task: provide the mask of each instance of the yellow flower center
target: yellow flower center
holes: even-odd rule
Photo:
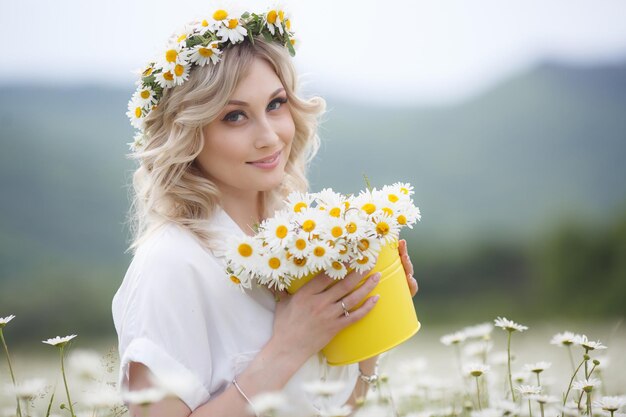
[[[287,227],[283,225],[279,225],[276,229],[275,233],[277,238],[282,239],[284,239],[287,235],[288,231]]]
[[[309,219],[304,221],[302,226],[304,231],[309,232],[313,231],[315,229],[316,225],[315,221]]]
[[[213,55],[213,53],[212,49],[208,48],[202,47],[198,49],[198,53],[202,56],[206,58],[207,58]]]
[[[141,107],[136,107],[135,110],[135,116],[136,118],[140,118],[142,114],[142,110]]]
[[[356,262],[361,265],[364,265],[368,263],[369,262],[369,258],[367,256],[363,256],[362,258],[357,260]]]
[[[279,268],[281,264],[281,260],[275,257],[273,257],[269,259],[268,263],[269,267],[275,270]]]
[[[399,200],[398,196],[397,196],[394,194],[389,194],[388,196],[388,200],[391,202],[397,202]]]
[[[330,216],[338,218],[339,217],[341,213],[341,209],[337,207],[333,207],[329,212],[329,214]]]
[[[346,246],[344,246],[343,249],[342,248],[339,252],[339,254],[343,255],[347,253],[348,251],[348,247]]]
[[[388,234],[388,233],[390,229],[389,225],[386,222],[382,221],[378,223],[377,222],[376,229],[377,233],[384,236],[384,235]]]
[[[230,278],[230,280],[236,284],[240,284],[241,282],[239,278],[233,275],[231,275]]]
[[[246,257],[248,257],[252,255],[253,251],[252,247],[248,244],[247,243],[243,243],[238,246],[238,252],[241,256]]]
[[[301,267],[305,266],[307,261],[307,258],[295,258],[294,257],[293,262],[296,266]]]
[[[148,76],[152,74],[153,68],[151,67],[149,67],[145,69],[142,75],[144,76]]]
[[[218,21],[223,20],[227,18],[228,14],[225,10],[221,9],[218,9],[218,10],[214,12],[213,17],[214,20]]]
[[[171,49],[166,51],[165,56],[167,62],[176,62],[177,56],[178,56],[178,52],[174,49]]]
[[[332,264],[332,268],[336,270],[341,270],[343,269],[343,265],[339,262],[337,261],[333,261]]]
[[[331,233],[334,238],[337,238],[343,235],[343,231],[342,227],[338,226],[334,226],[331,230]]]
[[[356,232],[357,228],[357,226],[355,222],[351,222],[347,224],[346,227],[347,232],[351,234]]]
[[[184,67],[183,65],[177,64],[175,67],[174,71],[176,75],[177,76],[179,77],[183,75],[184,71]]]
[[[400,190],[400,192],[406,195],[410,194],[409,193],[409,190],[407,188],[403,187]]]
[[[277,16],[277,14],[275,10],[271,10],[267,15],[267,19],[268,23],[273,24],[275,23]]]
[[[165,80],[172,81],[174,78],[173,74],[169,71],[168,71],[163,74],[163,77]]]
[[[300,250],[304,250],[305,249],[307,245],[306,240],[302,239],[297,239],[295,243],[296,248]]]
[[[307,208],[307,204],[303,202],[299,202],[295,204],[294,208],[294,212],[300,212],[302,209]]]
[[[359,241],[358,248],[361,251],[369,250],[370,244],[369,240],[365,239],[362,239]]]
[[[381,210],[385,213],[390,216],[394,215],[393,214],[393,210],[391,208],[385,207]]]
[[[360,208],[368,214],[372,214],[376,209],[376,206],[372,203],[366,203]]]
[[[202,26],[204,27],[208,27],[209,25],[208,21],[205,19],[203,19],[201,23]]]
[[[293,47],[295,45],[296,41],[295,39],[290,39],[290,43],[292,44]]]
[[[315,256],[320,257],[324,256],[326,251],[325,250],[323,247],[319,246],[317,246],[314,250],[313,252]]]
[[[185,34],[183,34],[178,37],[177,42],[181,42],[187,38],[187,35]]]
[[[146,90],[142,90],[140,94],[140,95],[144,100],[149,98],[150,96],[150,91]]]
[[[406,216],[402,215],[399,215],[397,218],[398,223],[402,225],[406,225],[407,221]]]
[[[285,22],[286,27],[289,31],[290,29],[290,21],[288,18]]]
[[[228,27],[229,29],[233,29],[237,27],[239,22],[238,19],[230,19],[228,22]]]
[[[280,21],[283,21],[284,19],[284,11],[280,10],[278,14]]]

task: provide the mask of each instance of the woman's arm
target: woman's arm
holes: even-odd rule
[[[342,299],[347,306],[358,305],[377,284],[380,277],[379,273],[373,275],[359,288],[355,289],[366,273],[351,272],[344,280],[331,286],[335,281],[323,273],[303,286],[297,293],[292,296],[283,291],[277,294],[281,299],[276,306],[272,336],[270,340],[242,373],[236,377],[237,383],[249,399],[261,393],[281,390],[297,370],[314,354],[321,350],[340,330],[364,317],[375,305],[376,299],[371,297],[346,317],[341,303]],[[150,405],[147,410],[136,406],[129,406],[131,416],[142,417],[146,415],[153,417],[247,417],[255,415],[249,411],[247,401],[231,383],[224,391],[196,409],[192,412],[182,400],[169,398]],[[151,385],[149,371],[144,365],[132,364],[129,373],[129,390],[146,389]]]

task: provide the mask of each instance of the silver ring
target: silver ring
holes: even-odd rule
[[[344,313],[344,316],[347,317],[349,316],[349,312],[343,300],[341,300],[341,305],[343,309]]]

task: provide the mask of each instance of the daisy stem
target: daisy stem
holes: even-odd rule
[[[482,410],[480,398],[480,390],[479,377],[476,377],[475,379],[476,383],[477,397],[478,409],[481,410]]]
[[[573,382],[577,374],[581,367],[585,362],[585,360],[584,359],[574,371],[569,383],[569,385],[563,400],[563,407],[565,407],[567,400],[569,394],[571,390]]]
[[[2,342],[5,353],[7,360],[11,376],[14,387],[16,386],[16,383],[13,370],[7,345],[4,337],[3,334],[2,328],[0,326],[0,338]],[[17,417],[21,417],[22,415],[19,398],[16,395],[17,405]]]
[[[587,400],[587,414],[591,417],[592,417],[592,409],[591,396],[591,392],[589,392],[586,394]]]
[[[511,331],[508,331],[507,355],[508,363],[508,371],[509,385],[513,402],[516,402],[516,400],[512,382],[511,363],[511,348],[510,350],[511,342]]]
[[[587,379],[589,378],[588,369],[588,359],[586,359],[590,357],[588,355],[588,351],[586,348],[585,352],[585,356],[584,354],[585,359],[584,366],[585,364],[584,370],[585,368],[585,378]]]
[[[580,406],[584,392],[585,391],[581,391],[581,393],[577,402],[577,407],[580,411]]]
[[[61,366],[62,374],[64,382],[67,398],[68,404],[71,414],[72,417],[76,417],[75,413],[74,412],[72,402],[71,400],[66,377],[64,367],[64,357],[63,353],[64,349],[64,346],[61,346],[59,350],[60,354]]]
[[[567,345],[568,356],[569,356],[571,366],[573,372],[575,369],[575,365],[571,349],[571,345]]]
[[[537,385],[540,387],[541,387],[540,378],[540,374],[538,371],[536,374],[537,381]]]
[[[532,417],[532,413],[531,400],[529,398],[528,402],[529,414],[530,417]]]
[[[542,403],[540,403],[541,417],[545,417],[544,414],[544,404]]]

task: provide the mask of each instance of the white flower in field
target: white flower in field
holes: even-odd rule
[[[323,407],[319,412],[319,417],[345,417],[349,415],[352,411],[352,407],[348,405],[341,406],[335,406]]]
[[[502,410],[495,408],[485,408],[481,410],[475,410],[471,411],[471,417],[502,417],[503,415]]]
[[[139,405],[143,406],[158,402],[165,398],[167,396],[167,392],[163,389],[159,387],[150,387],[142,390],[126,391],[122,392],[122,398],[125,403]]]
[[[455,344],[459,344],[466,340],[466,336],[464,332],[460,331],[454,333],[445,335],[440,338],[440,342],[445,345],[448,346]]]
[[[522,396],[528,397],[532,395],[537,395],[541,393],[542,387],[534,385],[520,385],[515,388]]]
[[[557,397],[549,395],[535,394],[536,395],[531,395],[530,394],[529,399],[537,402],[541,404],[557,403],[559,400]]]
[[[493,342],[484,340],[482,341],[469,343],[464,347],[463,351],[464,355],[469,357],[484,356],[492,350],[493,346]]]
[[[519,384],[522,384],[530,379],[531,375],[529,372],[523,371],[519,371],[521,372],[516,372],[512,374],[512,377],[513,381]]]
[[[36,397],[42,393],[46,386],[46,381],[41,378],[33,378],[14,385],[7,384],[5,390],[7,394],[12,396],[17,397],[22,400],[30,400]]]
[[[330,381],[315,380],[313,381],[309,381],[302,384],[303,389],[307,392],[311,394],[316,395],[327,397],[335,394],[341,391],[345,386],[345,382],[340,380]]]
[[[494,327],[491,323],[485,322],[487,323],[482,323],[477,325],[465,327],[462,331],[468,339],[475,339],[473,338],[482,339],[489,339]]]
[[[481,363],[472,363],[465,365],[463,368],[464,373],[474,377],[478,377],[484,374],[485,373],[489,372],[490,368],[490,366],[489,365],[485,365]]]
[[[570,346],[574,344],[576,340],[577,335],[571,332],[567,331],[565,331],[565,332],[554,335],[550,342],[552,344],[559,346]]]
[[[9,316],[2,318],[0,316],[0,328],[4,328],[14,317],[15,319],[15,315],[9,315]]]
[[[72,352],[68,358],[68,367],[73,373],[81,378],[88,379],[96,379],[102,377],[104,373],[100,357],[95,351],[80,349]]]
[[[618,396],[604,396],[599,400],[594,402],[594,406],[601,408],[603,410],[610,412],[614,412],[621,408],[622,406],[626,405],[626,398]]]
[[[502,400],[493,400],[493,408],[499,409],[501,411],[501,415],[504,416],[515,415],[519,415],[519,409],[517,405],[513,402],[508,400],[500,399]]]
[[[521,332],[528,329],[528,327],[514,322],[504,317],[497,317],[494,321],[495,326],[499,327],[509,332],[517,331]]]
[[[601,381],[595,378],[591,378],[587,379],[583,379],[578,381],[575,381],[572,385],[572,389],[579,390],[587,392],[587,393],[592,391],[593,389],[601,384]]]
[[[78,335],[72,334],[74,335],[70,335],[63,337],[59,337],[59,336],[42,341],[42,343],[48,344],[54,346],[62,347],[64,346],[70,341]]]
[[[599,341],[589,341],[586,335],[577,335],[576,340],[575,338],[575,343],[579,345],[588,351],[606,349],[608,348]]]
[[[277,414],[286,410],[288,406],[288,398],[281,392],[265,392],[257,395],[251,398],[252,405],[247,408],[257,415]]]
[[[95,409],[109,409],[123,404],[122,397],[117,389],[108,385],[99,386],[97,390],[84,392],[82,395],[82,405],[92,410]]]
[[[532,364],[528,364],[524,365],[524,369],[529,372],[537,373],[538,374],[551,367],[551,363],[542,361]]]

